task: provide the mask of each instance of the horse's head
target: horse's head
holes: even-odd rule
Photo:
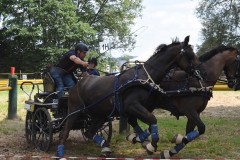
[[[197,57],[193,50],[193,46],[189,44],[189,36],[185,37],[184,41],[179,43],[179,44],[174,47],[173,49],[178,50],[179,54],[176,58],[177,58],[176,61],[177,65],[183,70],[190,74],[194,74],[194,70],[195,66],[196,66],[201,63],[200,62]]]
[[[235,91],[240,89],[240,55],[238,54],[238,50],[236,49],[231,50],[229,51],[233,54],[229,54],[230,58],[229,57],[229,62],[224,69],[225,74],[227,78],[228,83],[228,87],[231,88],[233,88]]]
[[[154,78],[160,81],[160,80],[165,73],[170,69],[176,66],[180,67],[183,70],[192,75],[193,75],[195,70],[195,66],[199,65],[201,63],[200,62],[197,57],[193,50],[192,46],[188,44],[189,40],[189,36],[187,36],[184,40],[183,42],[175,41],[168,45],[164,44],[158,46],[154,53],[145,63],[150,68],[146,68],[150,73],[152,68],[152,70],[153,75],[156,77]],[[157,74],[153,72],[158,70]]]

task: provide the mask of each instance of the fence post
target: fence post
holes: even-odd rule
[[[17,113],[17,83],[18,77],[15,75],[11,75],[9,78],[9,85],[11,86],[11,90],[9,90],[9,96],[8,111],[8,119],[14,119],[16,117]]]

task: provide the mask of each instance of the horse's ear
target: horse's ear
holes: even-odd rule
[[[184,46],[187,46],[188,45],[190,36],[186,36],[184,40]]]

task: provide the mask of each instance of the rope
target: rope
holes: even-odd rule
[[[153,88],[157,88],[160,92],[163,92],[163,89],[159,86],[161,85],[157,85],[153,80],[147,71],[144,65],[145,64],[142,65],[145,72],[148,78],[147,80],[139,79],[138,80],[143,84],[147,84],[147,83],[153,87]],[[149,82],[150,81],[152,82]]]

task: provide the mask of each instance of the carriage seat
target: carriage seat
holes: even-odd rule
[[[46,72],[43,76],[43,92],[38,93],[38,97],[41,98],[43,98],[55,92],[56,92],[55,83],[52,77],[49,72]],[[69,88],[64,88],[64,95],[62,96],[67,97],[68,97],[68,92]]]
[[[49,95],[54,92],[55,92],[55,83],[49,72],[45,72],[43,75],[43,92],[36,93],[38,94],[36,95],[40,98],[43,98]]]

